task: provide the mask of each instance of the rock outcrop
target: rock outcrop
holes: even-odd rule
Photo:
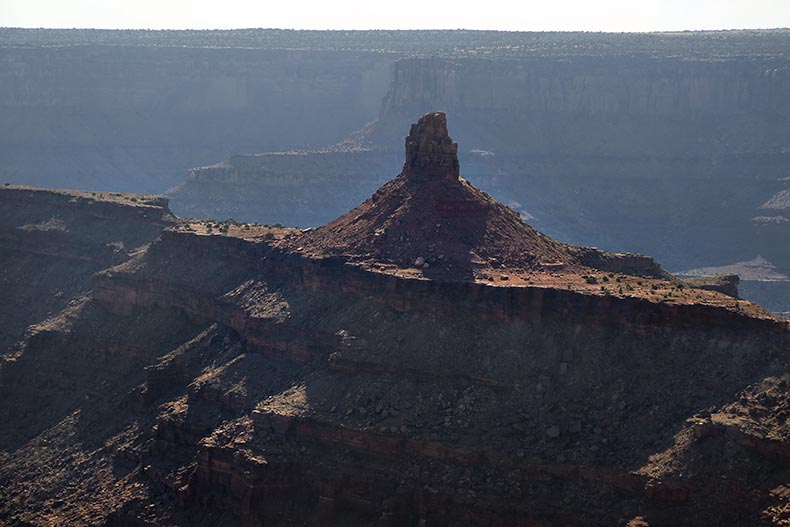
[[[122,32],[100,44],[88,35],[86,45],[71,46],[66,38],[40,47],[30,31],[28,44],[4,45],[7,29],[0,30],[0,91],[5,119],[0,124],[0,182],[52,188],[77,188],[85,190],[162,193],[182,182],[186,173],[193,167],[213,164],[236,154],[322,147],[339,141],[374,118],[389,79],[392,54],[373,51],[320,50],[306,51],[295,42],[286,42],[279,46],[267,44],[265,32],[256,44],[232,42],[217,46],[198,38],[173,45],[166,42],[178,34],[166,30],[157,34],[163,42],[129,41]]]
[[[169,209],[167,199],[158,196],[95,192],[57,191],[4,185],[0,190],[0,294],[5,300],[0,305],[0,357],[12,352],[27,326],[63,309],[71,302],[91,290],[91,276],[97,271],[127,260],[144,245],[154,240],[165,227],[174,225],[176,220]]]
[[[579,248],[556,242],[524,223],[517,212],[501,204],[460,177],[457,147],[448,134],[446,114],[432,111],[412,125],[405,142],[405,162],[399,176],[384,185],[369,199],[348,213],[322,227],[310,230],[293,242],[292,248],[314,257],[340,256],[368,266],[393,265],[399,268],[415,268],[433,279],[479,278],[496,274],[516,281],[528,271],[584,274],[583,269],[659,277],[670,277],[652,259],[639,255],[614,254],[589,248]]]
[[[688,286],[703,289],[718,291],[734,298],[739,298],[738,284],[740,283],[740,279],[738,275],[715,275],[715,276],[696,278],[688,278],[683,280]]]
[[[421,117],[418,122],[412,125],[405,144],[406,156],[403,173],[406,177],[415,178],[444,178],[451,181],[457,181],[459,177],[459,164],[457,155],[458,145],[452,141],[448,134],[446,116],[443,112],[434,112]]]
[[[296,241],[302,252],[315,256],[340,256],[377,263],[390,263],[402,267],[418,267],[430,274],[472,276],[475,269],[488,267],[493,264],[515,271],[538,268],[542,262],[573,267],[576,262],[571,249],[544,236],[525,224],[515,212],[500,204],[459,177],[457,146],[449,137],[445,113],[434,112],[425,115],[412,127],[405,143],[405,162],[400,175],[377,190],[372,197],[355,209],[326,225],[310,231]]]

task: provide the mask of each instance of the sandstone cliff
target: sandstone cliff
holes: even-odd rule
[[[155,196],[65,191],[53,191],[23,187],[6,186],[0,188],[0,287],[4,300],[0,305],[0,355],[6,356],[20,339],[27,326],[63,309],[70,302],[90,290],[92,273],[125,260],[137,250],[157,237],[166,226],[174,224],[175,218],[169,211],[167,199]]]
[[[391,58],[384,53],[277,49],[246,49],[237,47],[88,45],[72,46],[64,44],[52,46],[26,45],[2,48],[0,55],[0,97],[4,118],[0,124],[0,181],[54,188],[77,188],[100,191],[163,192],[178,183],[189,168],[214,162],[239,153],[317,147],[340,141],[344,136],[373,119],[389,77]]]
[[[226,161],[215,165],[193,168],[184,181],[169,192],[176,211],[180,216],[221,219],[231,219],[268,224],[282,224],[306,228],[322,224],[330,220],[340,211],[349,209],[368,197],[372,191],[383,183],[399,165],[400,155],[363,150],[334,152],[330,151],[296,152],[233,156]]]

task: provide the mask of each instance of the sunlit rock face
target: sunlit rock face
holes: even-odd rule
[[[404,166],[404,173],[409,177],[436,177],[457,180],[459,176],[459,164],[457,155],[458,145],[448,136],[446,115],[441,112],[432,112],[420,118],[418,122],[412,125],[406,141],[406,160]]]

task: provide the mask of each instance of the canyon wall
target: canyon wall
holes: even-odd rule
[[[0,48],[0,111],[4,117],[0,126],[0,181],[46,187],[160,193],[179,182],[190,167],[209,164],[238,153],[316,147],[336,142],[373,119],[389,78],[392,59],[383,53],[363,52],[102,45],[60,46],[47,47],[21,46]]]
[[[350,143],[374,150],[348,155],[344,167],[340,153],[324,168],[315,154],[255,158],[258,168],[238,158],[194,173],[173,193],[174,210],[231,217],[235,214],[268,222],[276,221],[264,206],[258,218],[233,193],[247,198],[279,189],[286,174],[296,195],[291,203],[308,201],[313,212],[295,224],[307,226],[326,222],[341,212],[352,197],[373,193],[379,178],[361,179],[354,175],[378,164],[396,174],[400,164],[385,154],[402,142],[401,132],[415,116],[434,109],[448,112],[452,134],[458,138],[464,177],[531,216],[536,225],[568,241],[654,254],[673,269],[728,263],[767,252],[766,257],[785,260],[788,255],[761,238],[775,239],[786,231],[781,210],[760,210],[761,206],[787,187],[790,135],[787,124],[790,95],[790,62],[780,57],[698,60],[617,56],[603,57],[480,59],[460,58],[402,59],[395,63],[393,81],[383,99],[378,121],[351,137]],[[328,192],[312,199],[299,195],[298,183],[316,170],[335,175],[318,183]],[[213,189],[227,184],[224,196]],[[201,196],[202,185],[213,187]]]
[[[62,309],[91,290],[91,277],[96,271],[126,260],[137,250],[157,237],[164,227],[176,223],[166,199],[158,196],[95,193],[61,192],[10,186],[0,188],[0,293],[4,299],[0,306],[0,369],[4,355],[12,353],[28,326]]]
[[[225,515],[231,525],[275,524],[416,525],[603,525],[649,511],[658,525],[703,525],[711,521],[730,521],[736,512],[725,505],[729,490],[716,490],[720,482],[706,475],[656,476],[646,469],[652,452],[670,448],[686,417],[730,397],[732,392],[778,366],[788,337],[787,324],[699,306],[650,305],[560,291],[413,280],[364,271],[334,259],[314,260],[284,253],[266,243],[168,231],[137,260],[99,273],[95,281],[94,302],[121,321],[178,309],[200,327],[212,322],[233,331],[222,342],[231,348],[238,338],[244,352],[231,360],[245,365],[235,374],[209,367],[189,385],[187,398],[159,406],[157,423],[143,444],[128,452],[146,471],[148,486],[160,481],[183,510]],[[155,401],[168,389],[160,370],[179,380],[189,371],[170,357],[147,369],[145,392]],[[763,440],[751,432],[739,440],[748,451],[773,448],[784,461],[784,442]],[[193,468],[176,476],[167,459],[184,459],[188,451],[194,458]],[[118,512],[118,526],[141,514],[141,501]],[[287,367],[291,387],[283,390],[270,376]],[[719,433],[713,423],[700,424],[700,440]],[[699,443],[711,457],[718,455],[715,445]],[[751,505],[738,509],[751,526]],[[738,432],[726,424],[721,435]]]
[[[651,525],[766,525],[766,518],[783,516],[771,508],[781,481],[786,481],[788,382],[781,380],[787,369],[788,324],[723,295],[718,303],[655,295],[650,298],[500,281],[440,281],[358,265],[342,257],[314,257],[295,248],[310,236],[297,230],[234,224],[216,232],[204,222],[172,222],[165,199],[150,196],[53,192],[14,187],[1,190],[3,234],[14,233],[15,287],[29,290],[43,309],[0,367],[0,522],[25,525],[123,526],[370,525],[440,525],[605,526],[647,515]],[[65,289],[63,305],[50,301],[39,253],[62,265],[82,256],[94,267],[62,266],[51,280],[66,283],[71,276],[79,288]],[[638,277],[657,286],[662,278]]]
[[[594,57],[447,60],[437,58],[400,60],[395,63],[393,81],[382,102],[379,127],[397,132],[394,122],[438,108],[452,116],[458,140],[467,150],[481,149],[503,154],[589,156],[625,155],[635,157],[650,154],[664,157],[721,154],[782,153],[789,136],[782,124],[787,117],[790,94],[790,61],[784,58],[758,57],[706,60],[682,58]],[[392,144],[392,136],[380,143]]]
[[[323,224],[334,218],[338,211],[349,209],[369,197],[372,192],[398,172],[403,155],[372,150],[336,151],[296,152],[233,156],[222,163],[191,169],[185,180],[170,192],[176,212],[183,217],[206,217],[224,220],[229,218],[272,225],[281,224],[306,228]]]
[[[232,328],[245,338],[250,329],[255,330],[256,319],[283,324],[275,317],[254,315],[247,312],[248,306],[244,301],[245,287],[254,288],[271,281],[271,286],[286,289],[305,289],[308,294],[333,296],[350,295],[398,312],[447,317],[456,312],[481,320],[509,322],[552,322],[558,320],[568,324],[627,327],[640,331],[655,331],[670,328],[740,329],[762,333],[788,333],[790,323],[769,317],[758,317],[718,306],[671,304],[635,298],[619,298],[544,287],[501,287],[469,282],[439,282],[431,280],[401,278],[389,274],[373,272],[347,264],[342,258],[313,259],[282,251],[263,242],[169,231],[165,231],[144,257],[145,268],[134,261],[99,273],[94,278],[94,298],[112,312],[125,315],[149,306],[181,309],[197,320],[216,320]],[[259,282],[234,290],[245,276],[257,273]],[[198,274],[194,269],[194,261],[200,261],[203,267]],[[369,291],[379,291],[376,298],[369,297]]]

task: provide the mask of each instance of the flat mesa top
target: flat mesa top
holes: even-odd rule
[[[121,192],[93,191],[85,191],[65,189],[52,189],[33,187],[21,185],[4,185],[0,187],[0,192],[27,192],[39,194],[48,194],[95,202],[104,202],[115,203],[130,206],[146,207],[147,206],[160,207],[167,206],[168,202],[167,198],[157,195],[127,193]]]
[[[643,56],[706,60],[756,56],[769,57],[787,57],[790,53],[790,29],[776,29],[634,33],[550,32],[529,32],[478,30],[363,30],[341,31],[262,29],[211,30],[133,30],[0,28],[0,47],[21,47],[62,48],[88,45],[105,46],[181,48],[231,48],[273,50],[306,50],[378,53],[427,54],[443,57],[484,59],[513,58]]]

